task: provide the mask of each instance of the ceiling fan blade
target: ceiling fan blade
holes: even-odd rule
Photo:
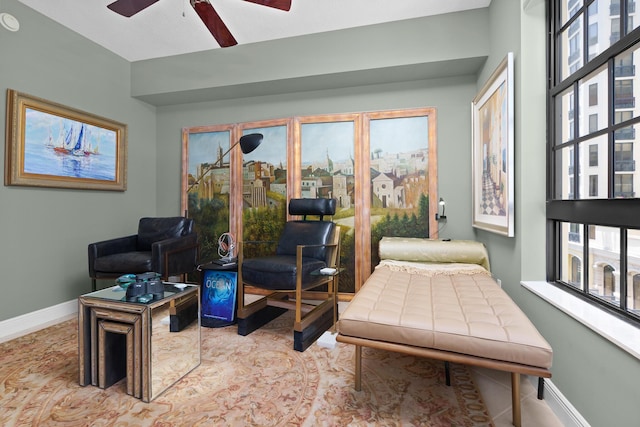
[[[205,25],[221,47],[229,47],[237,44],[237,42],[229,30],[211,4],[206,0],[191,0],[191,4]]]
[[[130,17],[155,3],[160,0],[117,0],[107,6],[111,10],[121,15],[126,17]]]
[[[285,11],[289,11],[291,7],[291,0],[244,0],[246,1],[261,5],[278,9]]]

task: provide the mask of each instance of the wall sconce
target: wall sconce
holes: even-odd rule
[[[442,208],[442,214],[436,213],[436,220],[439,221],[446,221],[445,208],[446,203],[444,199],[440,197],[438,205]]]

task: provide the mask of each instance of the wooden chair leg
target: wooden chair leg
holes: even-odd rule
[[[355,390],[360,392],[361,388],[361,364],[362,346],[356,345],[355,348]]]

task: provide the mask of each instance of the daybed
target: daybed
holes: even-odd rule
[[[400,238],[384,237],[379,244],[380,263],[348,305],[339,319],[337,341],[355,345],[355,389],[361,389],[361,359],[363,346],[399,352],[445,361],[511,372],[513,423],[516,427],[521,425],[520,402],[520,374],[532,375],[541,378],[551,378],[552,349],[530,321],[490,274],[488,255],[483,244],[471,241],[443,241],[413,238]]]

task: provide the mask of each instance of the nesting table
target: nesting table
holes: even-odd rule
[[[85,386],[90,384],[104,389],[125,377],[127,393],[146,402],[151,401],[200,364],[200,327],[199,320],[200,308],[199,285],[164,283],[164,295],[147,302],[127,302],[124,290],[117,286],[92,292],[78,297],[78,305],[79,385]]]

